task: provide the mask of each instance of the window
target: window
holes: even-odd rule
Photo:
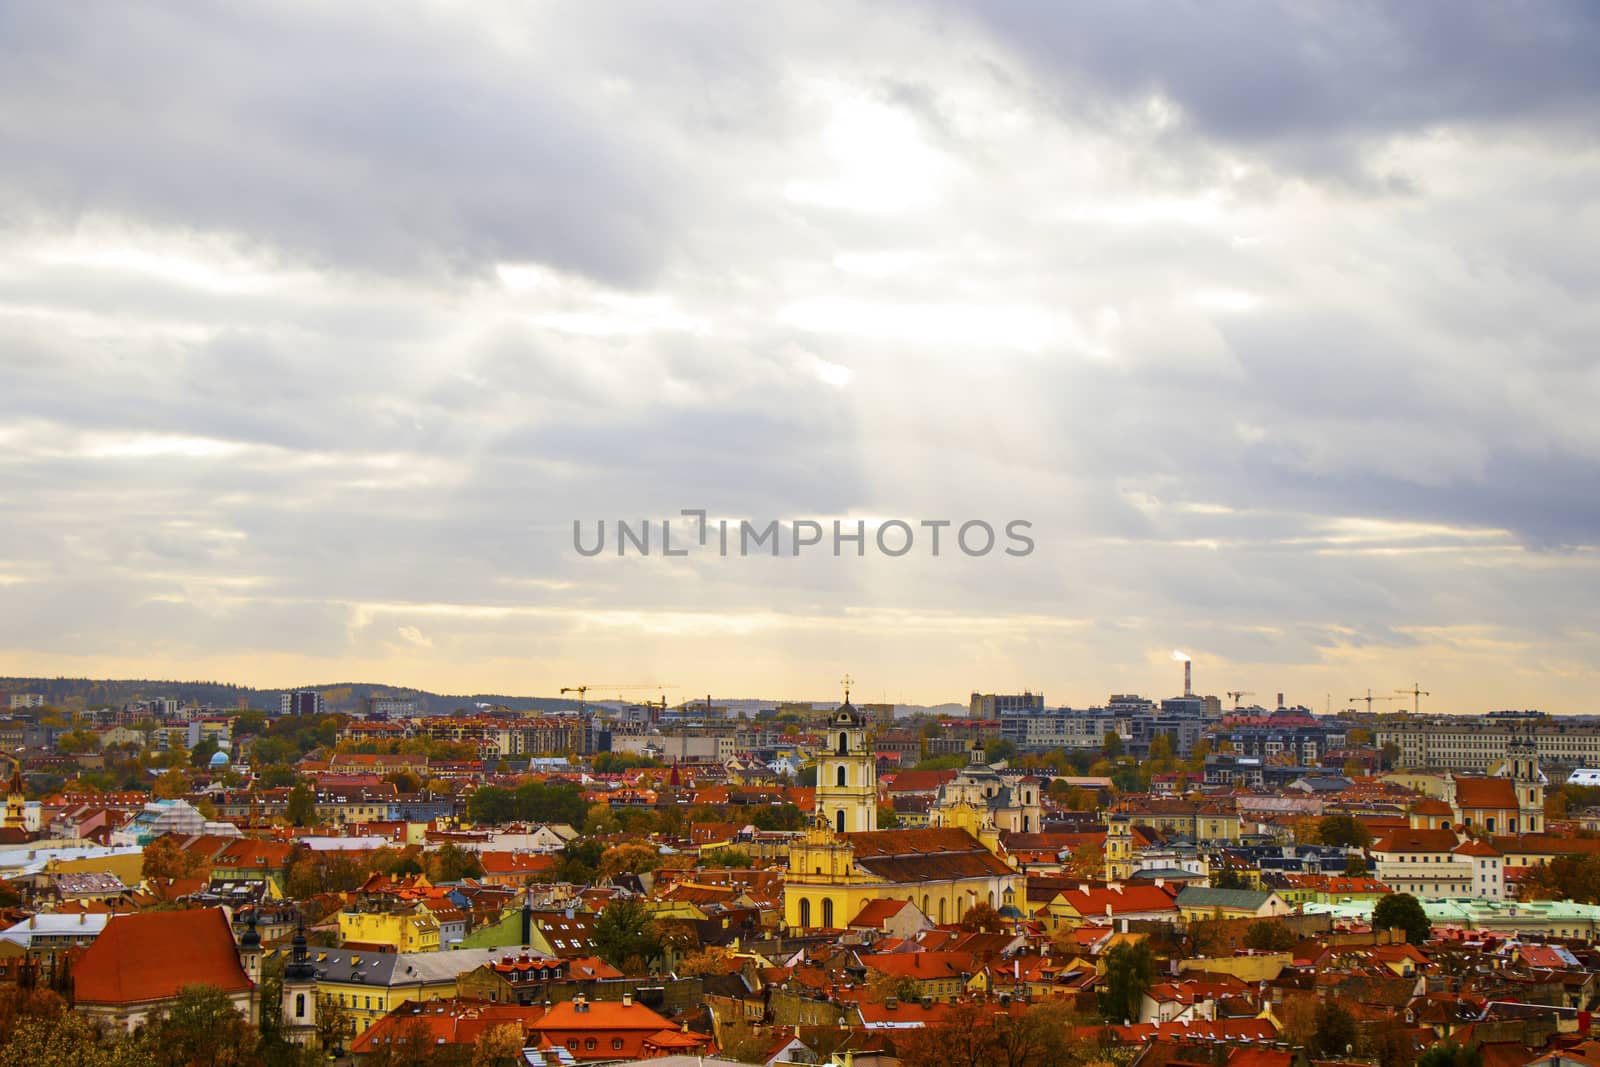
[[[304,1018],[306,1013],[305,994],[300,993],[296,995],[295,1008],[295,1018]]]
[[[596,1039],[591,1037],[586,1039],[584,1043],[585,1050],[593,1050],[597,1047],[597,1043]]]
[[[614,1051],[620,1051],[623,1047],[623,1042],[621,1038],[613,1038],[611,1046]]]
[[[842,764],[837,768],[836,781],[837,786],[842,787],[846,786],[846,769]]]

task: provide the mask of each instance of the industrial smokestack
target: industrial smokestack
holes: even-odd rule
[[[1184,660],[1184,696],[1188,697],[1192,695],[1192,685],[1191,680],[1192,662],[1188,660]]]
[[[1283,692],[1277,692],[1277,710],[1283,710],[1285,706],[1284,696]]]

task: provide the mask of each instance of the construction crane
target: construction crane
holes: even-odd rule
[[[1240,708],[1240,700],[1243,696],[1252,695],[1257,695],[1252,691],[1228,691],[1227,694],[1233,701],[1233,706],[1236,710]]]
[[[585,705],[586,693],[591,689],[610,691],[635,690],[643,689],[650,690],[663,690],[677,687],[662,683],[637,683],[623,684],[605,683],[603,684],[586,684],[569,687],[562,687],[559,692],[563,695],[570,692],[578,692],[581,713]],[[663,692],[662,700],[663,706],[666,700]]]
[[[1404,695],[1408,694],[1413,697],[1413,714],[1420,714],[1420,696],[1426,695],[1431,696],[1430,691],[1424,691],[1420,689],[1420,684],[1414,682],[1412,689],[1399,689],[1395,690],[1396,693]]]
[[[1349,702],[1365,701],[1367,705],[1367,711],[1369,715],[1372,713],[1372,706],[1374,702],[1393,701],[1401,699],[1399,696],[1374,696],[1370,687],[1365,696],[1354,696],[1347,698]]]

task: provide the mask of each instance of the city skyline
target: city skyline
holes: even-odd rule
[[[1596,281],[1600,8],[1552,2],[1534,20],[1494,3],[1306,8],[1299,5],[699,5],[643,12],[491,3],[387,18],[387,5],[243,5],[223,11],[24,5],[4,15],[0,75],[0,671],[24,675],[216,677],[263,685],[353,676],[448,692],[550,692],[594,679],[661,680],[724,692],[815,692],[848,670],[871,696],[915,703],[1032,686],[1076,706],[1177,675],[1174,647],[1194,655],[1197,690],[1284,692],[1314,708],[1421,682],[1435,709],[1588,712],[1600,683],[1600,432]],[[736,520],[1030,522],[1031,553],[644,557],[574,552],[573,524],[674,518],[688,508]]]

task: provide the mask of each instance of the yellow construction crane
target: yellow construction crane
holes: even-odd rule
[[[1431,696],[1430,691],[1424,691],[1420,689],[1420,684],[1414,682],[1412,689],[1397,689],[1395,692],[1403,695],[1408,694],[1413,697],[1413,714],[1420,714],[1420,696],[1426,695]]]
[[[591,689],[610,691],[635,690],[643,689],[652,690],[663,690],[677,687],[669,684],[659,683],[640,683],[620,684],[607,683],[603,684],[586,684],[569,687],[562,687],[559,692],[563,695],[570,692],[577,692],[581,711],[585,705],[586,693]],[[664,705],[665,699],[664,692],[661,699]]]
[[[1389,701],[1393,701],[1401,699],[1399,696],[1374,696],[1370,687],[1365,696],[1354,696],[1347,698],[1349,702],[1362,701],[1366,701],[1368,714],[1372,713],[1372,706],[1374,702]]]
[[[1240,708],[1240,700],[1243,696],[1252,695],[1257,695],[1252,691],[1228,691],[1227,694],[1233,702],[1233,706],[1236,710]]]

